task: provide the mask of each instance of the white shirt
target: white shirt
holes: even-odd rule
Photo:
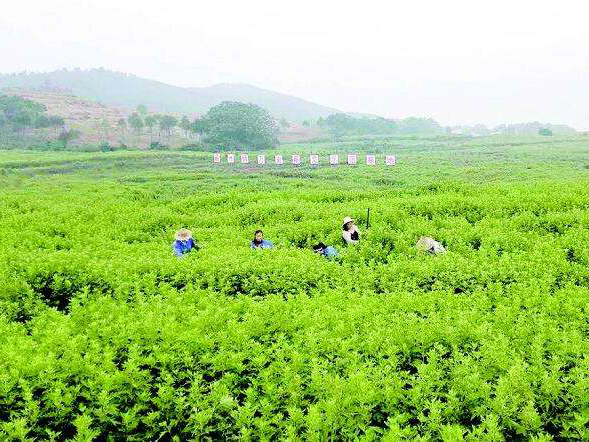
[[[349,230],[342,230],[342,237],[347,244],[355,244],[359,241],[357,240],[353,240],[351,236],[352,236],[352,233],[357,232],[358,236],[358,238],[360,237],[360,233],[357,227],[358,226],[353,225]]]

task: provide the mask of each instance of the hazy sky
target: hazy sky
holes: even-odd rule
[[[589,5],[581,1],[464,1],[354,2],[354,6],[341,1],[209,1],[137,1],[133,0],[67,1],[0,0],[0,72],[53,70],[65,67],[103,67],[183,86],[204,86],[222,82],[242,82],[298,96],[347,111],[374,113],[389,117],[430,116],[444,124],[500,123],[538,120],[543,122],[568,123],[580,129],[589,129]]]

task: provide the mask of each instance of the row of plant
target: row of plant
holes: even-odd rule
[[[309,179],[265,173],[257,178],[241,172],[216,173],[211,164],[201,172],[164,170],[168,156],[124,152],[114,156],[12,153],[0,154],[0,167],[13,171],[0,194],[0,438],[10,440],[229,440],[359,440],[583,440],[589,438],[589,324],[586,317],[589,294],[589,178],[537,178],[529,183],[487,183],[430,179],[419,166],[411,163],[392,172],[378,170],[378,182],[359,171],[319,171]],[[178,261],[170,251],[174,231],[181,227],[191,227],[202,249]],[[342,247],[339,224],[345,215],[355,216],[363,234],[358,247]],[[444,256],[418,254],[414,245],[420,235],[432,235],[449,249]],[[277,245],[274,250],[250,251],[249,241],[258,227]],[[342,257],[331,261],[314,254],[310,247],[319,240],[337,246]],[[70,173],[36,174],[37,168],[68,167],[77,161],[82,165]],[[196,154],[180,154],[183,160],[207,161]],[[371,227],[366,229],[366,208],[371,207]],[[138,169],[158,161],[161,170]],[[499,173],[523,170],[516,164]]]

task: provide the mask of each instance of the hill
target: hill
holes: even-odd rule
[[[32,73],[28,72],[8,74],[0,74],[0,88],[20,88],[33,89],[46,92],[67,92],[88,99],[97,100],[106,105],[133,108],[140,104],[144,104],[153,112],[203,114],[211,107],[223,101],[237,101],[250,102],[266,108],[276,117],[298,122],[308,119],[316,119],[339,111],[300,98],[271,91],[245,84],[220,84],[209,87],[187,88],[175,86],[157,81],[141,78],[134,75],[100,69],[82,70],[62,70],[44,73]]]
[[[7,88],[2,91],[7,95],[14,95],[44,105],[48,114],[63,117],[67,128],[71,128],[80,131],[80,138],[76,141],[81,144],[107,142],[113,144],[117,144],[128,140],[123,140],[116,124],[119,119],[128,117],[129,112],[124,109],[108,106],[91,100],[78,97],[70,93],[57,91],[44,91],[21,88]],[[35,130],[36,135],[49,139],[54,138],[55,133],[50,130]],[[148,144],[147,140],[132,140],[141,146]]]
[[[171,146],[179,146],[192,143],[197,139],[194,134],[188,133],[178,127],[173,128],[168,135],[162,133],[156,127],[152,130],[146,127],[138,134],[128,127],[122,129],[117,126],[118,119],[127,119],[133,110],[129,108],[106,105],[90,99],[82,98],[57,88],[44,88],[30,89],[29,88],[3,88],[2,94],[17,96],[41,104],[45,107],[47,114],[62,117],[65,122],[65,127],[78,130],[80,135],[73,144],[97,144],[106,142],[113,146],[124,144],[144,148],[154,141]],[[299,142],[317,138],[324,135],[322,130],[316,126],[306,127],[300,124],[293,123],[286,127],[281,128],[280,141],[285,142]],[[53,129],[35,129],[29,128],[28,135],[32,135],[39,139],[51,140],[56,138],[57,132]],[[179,120],[183,115],[179,113],[169,113]],[[197,114],[189,114],[190,119],[194,118]]]

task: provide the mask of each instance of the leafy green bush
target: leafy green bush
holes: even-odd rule
[[[419,145],[397,169],[361,168],[286,169],[281,177],[272,169],[256,174],[210,165],[210,154],[187,152],[0,152],[0,256],[0,440],[225,440],[229,439],[402,440],[586,440],[589,436],[589,328],[586,315],[589,295],[589,172],[577,164],[586,151],[572,147],[567,166],[545,175],[529,168],[546,149],[530,150],[517,162],[518,148],[508,147],[489,171],[488,148],[481,148],[482,166],[471,176],[454,151],[440,156],[443,165],[424,172]],[[177,260],[170,249],[175,230],[189,226],[202,249]],[[355,216],[363,234],[357,247],[343,247],[339,222],[347,215]],[[415,243],[422,234],[435,237],[449,249],[445,255],[432,256],[416,252]],[[261,228],[276,248],[254,252],[248,247],[255,230]],[[340,260],[326,260],[310,249],[319,240],[338,249]],[[365,229],[366,208],[371,207],[371,228]],[[515,159],[502,168],[504,157]]]

